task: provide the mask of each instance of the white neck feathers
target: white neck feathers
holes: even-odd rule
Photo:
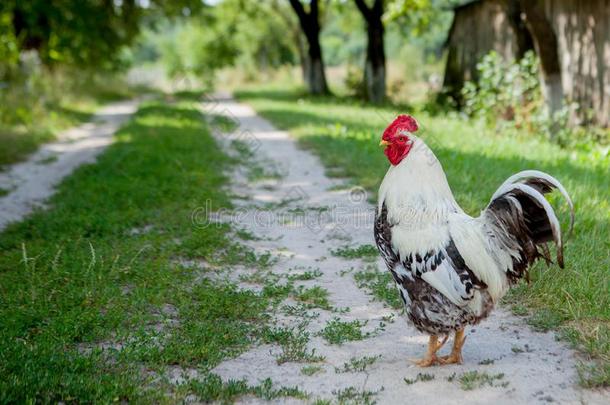
[[[394,223],[403,221],[406,217],[414,221],[430,221],[434,222],[445,221],[448,214],[452,212],[461,211],[452,194],[442,167],[440,163],[430,148],[420,138],[410,135],[414,142],[410,152],[398,165],[390,167],[379,189],[379,211],[384,201],[388,210],[389,220]]]

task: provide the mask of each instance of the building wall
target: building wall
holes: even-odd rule
[[[448,57],[444,81],[444,86],[454,97],[459,98],[459,92],[466,81],[477,80],[477,71],[476,66],[483,56],[494,50],[508,60],[514,59],[517,52],[517,40],[505,10],[503,0],[486,0],[472,3],[456,9],[453,23],[450,30],[447,43]]]
[[[568,100],[576,102],[587,112],[580,117],[585,121],[592,121],[603,126],[610,126],[610,0],[543,0],[546,17],[551,23],[557,37],[562,74],[562,83],[564,94]],[[512,4],[503,0],[481,0],[456,9],[453,23],[447,40],[448,56],[444,85],[448,93],[459,99],[459,93],[465,81],[476,80],[476,65],[485,54],[493,49],[508,60],[515,59],[519,52],[514,24],[507,14],[506,4]]]
[[[545,12],[557,36],[562,75],[562,84],[565,96],[570,100],[577,102],[583,109],[593,111],[592,121],[605,126],[610,126],[610,0],[545,0]],[[587,120],[586,113],[582,118]]]

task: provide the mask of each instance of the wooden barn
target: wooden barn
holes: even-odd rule
[[[585,113],[580,119],[589,120],[606,127],[610,126],[610,0],[479,0],[467,2],[455,8],[454,19],[447,40],[448,57],[444,81],[444,87],[449,94],[459,98],[459,93],[466,80],[476,80],[476,65],[484,54],[494,50],[508,60],[520,58],[528,49],[534,48],[541,61],[541,75],[547,103],[552,110],[559,108],[564,100],[577,102]]]

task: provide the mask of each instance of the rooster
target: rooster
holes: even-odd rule
[[[557,263],[563,269],[563,246],[559,221],[544,195],[557,188],[571,207],[569,233],[573,228],[574,215],[573,204],[564,187],[553,177],[540,171],[528,170],[509,177],[495,192],[487,206],[478,217],[470,217],[459,206],[453,196],[441,164],[423,140],[413,134],[419,129],[415,119],[407,115],[400,115],[383,133],[381,144],[391,165],[380,186],[374,226],[375,241],[379,251],[394,279],[409,319],[419,331],[430,335],[427,354],[415,363],[423,367],[439,364],[462,363],[462,350],[465,340],[464,327],[477,323],[486,318],[511,285],[528,276],[528,269],[540,256],[551,262],[547,241],[556,243]],[[455,332],[453,347],[449,356],[439,357],[436,353],[443,346],[451,332]]]

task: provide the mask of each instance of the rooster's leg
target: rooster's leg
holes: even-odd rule
[[[429,339],[428,349],[426,354],[423,359],[417,360],[413,360],[415,364],[421,367],[428,367],[434,365],[438,363],[438,359],[436,353],[444,344],[448,340],[448,335],[443,338],[440,342],[437,335],[431,335]]]
[[[455,332],[454,342],[452,350],[450,355],[438,358],[438,362],[441,364],[460,364],[463,362],[462,355],[462,349],[466,339],[466,337],[464,333],[464,329],[460,329]]]

